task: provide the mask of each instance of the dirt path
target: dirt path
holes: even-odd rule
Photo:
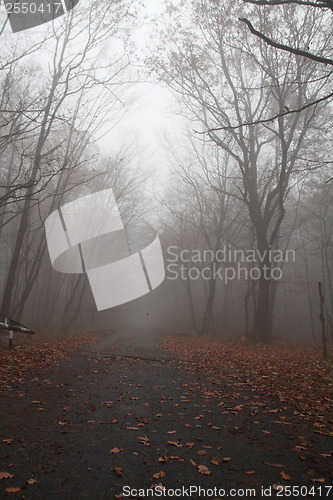
[[[99,499],[126,498],[141,498],[139,489],[161,484],[168,489],[177,489],[178,498],[200,498],[199,493],[189,490],[190,486],[211,489],[206,498],[246,497],[254,496],[250,489],[254,489],[258,498],[262,498],[261,487],[269,488],[280,484],[288,487],[304,486],[302,498],[331,498],[328,486],[332,484],[332,438],[315,433],[305,419],[300,421],[293,416],[293,408],[281,410],[281,404],[272,398],[264,398],[245,386],[225,382],[222,386],[211,384],[201,374],[191,375],[179,369],[179,361],[158,346],[160,338],[137,331],[117,333],[90,347],[46,373],[40,379],[21,385],[1,398],[1,473],[14,476],[0,479],[0,498],[57,499]],[[170,491],[163,496],[157,493],[154,498],[173,498]],[[271,488],[273,498],[279,490]],[[9,493],[8,488],[20,489]]]

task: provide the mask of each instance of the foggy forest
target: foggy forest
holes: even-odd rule
[[[333,176],[332,141],[333,1],[327,0],[60,0],[13,1],[0,3],[0,310],[1,436],[0,497],[97,499],[161,497],[222,498],[297,496],[316,499],[332,495],[333,409],[332,353],[333,335]]]

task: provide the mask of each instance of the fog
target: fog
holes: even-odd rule
[[[37,27],[12,33],[1,5],[0,104],[0,266],[1,314],[42,333],[61,335],[71,332],[111,332],[121,338],[135,335],[139,344],[164,333],[264,341],[320,341],[321,330],[318,282],[322,284],[324,298],[325,336],[333,341],[333,302],[332,89],[332,22],[330,8],[311,11],[292,5],[263,10],[253,2],[120,2],[116,4],[105,1],[81,2],[65,15]],[[99,311],[93,293],[84,249],[90,252],[90,265],[106,282],[112,265],[122,261],[126,270],[126,293],[109,281],[113,296],[122,293],[124,297],[122,304]],[[113,193],[121,225],[115,229],[106,215],[88,205],[71,213],[73,231],[84,218],[87,233],[73,244],[64,206],[97,193],[107,189]],[[51,258],[54,245],[74,252],[81,268],[59,268]],[[50,245],[45,223],[51,213],[59,213],[58,228]],[[267,24],[271,40],[278,40],[282,48],[263,40],[261,32],[250,32]],[[130,277],[129,263],[138,266],[137,277]],[[298,39],[304,40],[297,50],[291,44]],[[148,250],[155,238],[160,247]]]

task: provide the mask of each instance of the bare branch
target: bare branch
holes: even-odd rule
[[[252,24],[248,19],[244,18],[239,18],[240,21],[246,24],[251,32],[252,33],[261,39],[271,46],[294,54],[300,56],[313,60],[320,63],[325,64],[333,65],[333,60],[325,57],[319,56],[303,50],[290,47],[286,45],[276,42],[260,32],[255,29]]]
[[[318,104],[329,99],[333,98],[333,92],[329,94],[319,99],[318,99],[296,109],[277,114],[275,116],[265,119],[242,123],[234,126],[225,126],[216,128],[212,128],[202,132],[193,131],[198,134],[202,134],[214,132],[224,130],[234,130],[238,129],[242,127],[255,125],[260,124],[268,123],[280,118],[294,113],[298,113],[310,107]]]
[[[290,4],[295,4],[305,6],[309,6],[319,8],[328,8],[333,10],[333,2],[330,0],[319,0],[315,1],[301,0],[243,0],[244,3],[250,3],[255,5],[266,6],[270,6]]]

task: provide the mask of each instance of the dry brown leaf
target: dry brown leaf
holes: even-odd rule
[[[37,483],[37,480],[33,478],[32,478],[28,480],[27,479],[27,484],[31,484],[29,485]]]
[[[7,472],[0,472],[0,479],[5,479],[14,477],[15,476]]]
[[[117,454],[122,451],[124,450],[122,449],[120,449],[116,447],[114,448],[111,450],[110,449],[110,454]]]
[[[211,475],[211,471],[206,466],[202,465],[198,465],[198,472],[199,472],[206,475]]]
[[[11,493],[15,493],[20,491],[22,490],[18,487],[9,487],[5,489],[6,492]]]
[[[153,475],[154,480],[155,479],[158,479],[164,477],[165,477],[165,473],[164,471],[160,471],[160,472]]]
[[[283,472],[280,472],[280,474],[283,480],[284,479],[286,481],[290,481],[290,479],[291,479],[289,475],[288,476],[285,472],[281,471]]]
[[[139,442],[142,444],[147,445],[145,446],[150,446],[149,439],[147,436],[141,436],[139,437],[138,438]]]
[[[167,444],[178,447],[182,447],[182,444],[179,443],[175,441],[168,441]]]
[[[110,470],[114,471],[117,476],[122,476],[123,468],[119,467],[113,467],[115,468],[110,468]]]
[[[280,468],[285,468],[286,466],[282,464],[275,464],[267,462],[264,462],[264,464],[271,467]]]

